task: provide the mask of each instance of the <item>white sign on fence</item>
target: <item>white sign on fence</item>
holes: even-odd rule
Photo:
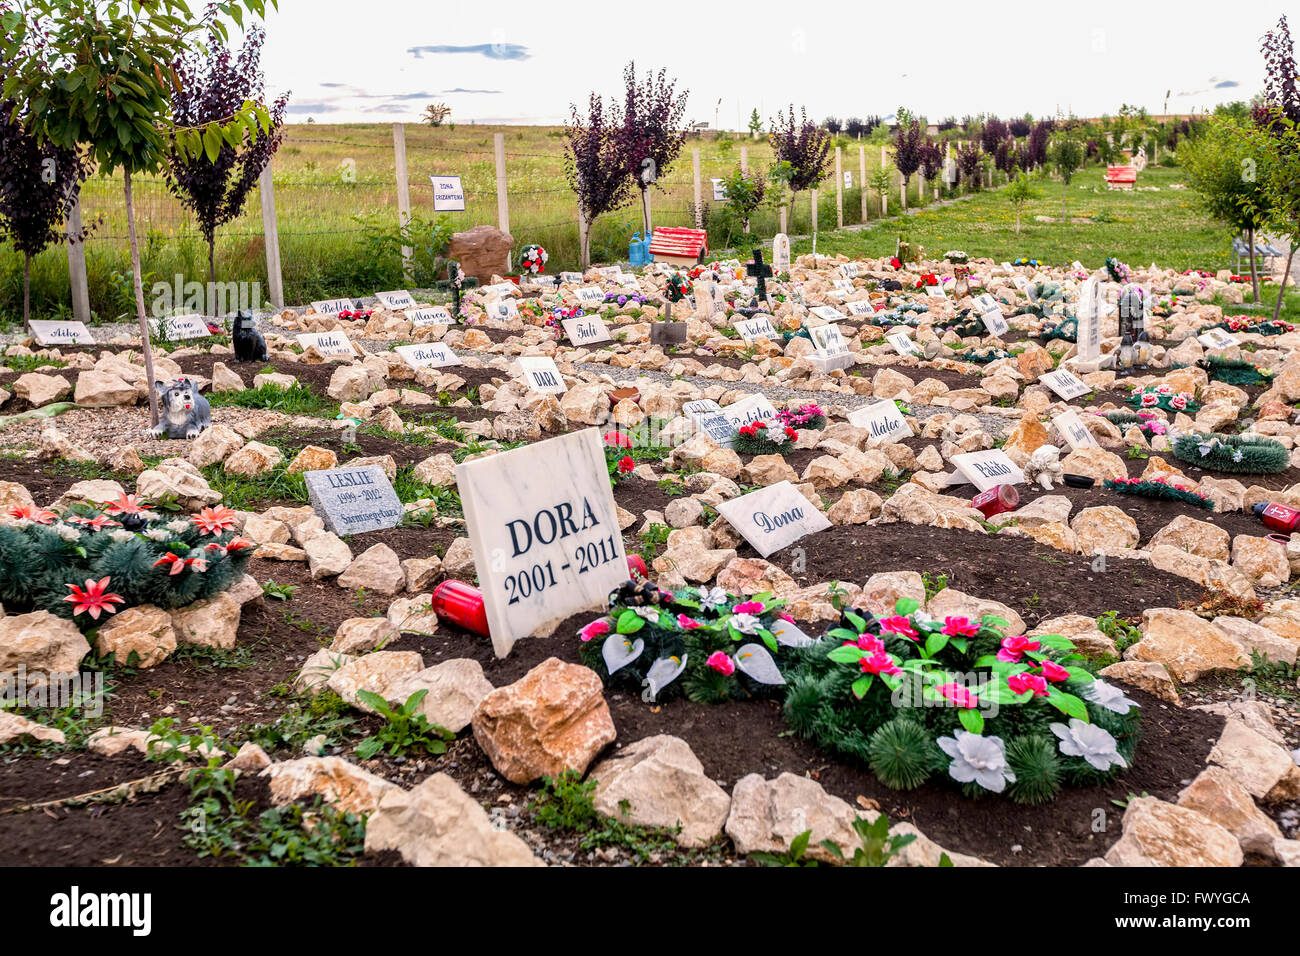
[[[433,186],[435,212],[466,211],[466,199],[460,176],[443,176],[431,175],[430,179]]]
[[[400,355],[407,364],[414,368],[431,367],[440,367],[461,364],[459,359],[451,349],[443,343],[423,343],[419,344],[396,346],[394,350]]]
[[[552,394],[562,394],[567,391],[567,387],[553,359],[546,356],[521,356],[516,361],[528,386],[537,391]]]
[[[718,512],[751,544],[764,559],[807,535],[830,528],[831,524],[824,514],[815,507],[788,480],[775,483],[756,491],[717,505]]]
[[[726,188],[723,184],[723,180],[719,178],[711,178],[713,200],[716,202],[722,202],[727,200],[728,196]]]
[[[494,650],[498,657],[507,656],[516,641],[553,622],[593,606],[604,606],[610,591],[628,578],[628,567],[599,430],[590,428],[456,466],[455,470]]]
[[[43,346],[51,346],[81,344],[94,345],[96,340],[81,321],[29,320],[28,324],[36,343]]]

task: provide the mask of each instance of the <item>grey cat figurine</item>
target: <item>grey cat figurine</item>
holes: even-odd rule
[[[153,438],[194,439],[211,425],[210,403],[199,392],[197,386],[188,378],[182,378],[169,385],[161,381],[155,382],[155,388],[158,394],[160,417],[159,424],[150,429]]]

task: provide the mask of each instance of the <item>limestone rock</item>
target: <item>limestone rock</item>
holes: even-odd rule
[[[195,511],[221,501],[221,494],[213,489],[192,464],[180,458],[171,458],[160,462],[155,468],[144,471],[137,478],[137,494],[157,501],[173,495],[180,506],[188,511]]]
[[[668,828],[681,827],[675,839],[683,847],[705,846],[721,834],[732,802],[725,791],[705,775],[702,765],[685,740],[670,735],[657,735],[634,742],[592,769],[591,778],[597,781],[593,799],[596,809],[607,816],[633,824]]]
[[[226,458],[222,469],[228,474],[250,477],[255,477],[271,470],[283,461],[283,454],[278,448],[255,441],[250,441],[243,447]]]
[[[402,679],[424,669],[423,659],[419,653],[411,651],[376,651],[347,661],[332,672],[326,682],[326,687],[346,701],[356,705],[358,690],[367,690],[386,698],[389,689]]]
[[[1056,634],[1069,638],[1079,653],[1091,657],[1118,657],[1119,653],[1116,643],[1098,628],[1096,620],[1088,616],[1077,614],[1068,614],[1042,621],[1029,632],[1030,637],[1048,634]]]
[[[1095,554],[1098,550],[1108,553],[1112,551],[1135,548],[1139,540],[1139,531],[1134,519],[1118,507],[1107,505],[1086,508],[1079,512],[1070,523],[1070,528],[1074,531],[1080,552],[1086,555]]]
[[[398,638],[401,634],[386,617],[372,617],[368,618],[353,618],[341,622],[329,647],[330,651],[351,655],[364,654],[381,649],[386,644]]]
[[[362,815],[374,814],[385,794],[402,792],[400,787],[341,758],[333,756],[319,757],[312,756],[271,764],[258,775],[268,779],[272,802],[279,807],[306,797],[318,796],[339,811]]]
[[[102,657],[112,653],[119,664],[126,665],[131,659],[132,652],[138,656],[137,666],[143,668],[152,667],[166,659],[177,648],[177,640],[170,613],[151,605],[141,605],[119,611],[99,627],[95,647],[97,656]]]
[[[1273,841],[1283,836],[1277,824],[1257,808],[1252,797],[1229,772],[1218,766],[1210,766],[1201,772],[1192,783],[1179,794],[1178,805],[1198,812],[1230,831],[1237,837],[1243,850],[1271,857],[1273,853]]]
[[[350,547],[336,535],[330,532],[323,532],[313,537],[303,546],[306,554],[311,575],[313,580],[319,580],[340,575],[347,571],[353,565],[353,556]]]
[[[337,578],[339,586],[350,589],[361,588],[387,595],[395,594],[405,587],[405,574],[396,553],[387,545],[380,543],[373,546],[355,558],[350,566]],[[315,539],[308,544],[316,544]]]
[[[1167,608],[1150,608],[1143,613],[1142,639],[1126,650],[1124,659],[1163,663],[1173,678],[1180,683],[1195,681],[1202,673],[1218,670],[1237,670],[1249,665],[1249,657],[1238,643],[1227,634],[1192,612]]]
[[[1260,536],[1240,534],[1233,538],[1231,557],[1232,566],[1261,587],[1277,587],[1289,580],[1290,568],[1285,546],[1279,542]]]
[[[336,467],[338,463],[337,454],[331,450],[315,445],[307,445],[298,452],[286,468],[287,473],[291,474],[308,471],[328,470]]]
[[[467,795],[451,777],[439,772],[428,777],[409,791],[394,787],[385,792],[366,824],[365,851],[370,855],[386,850],[398,850],[409,865],[423,867],[536,867],[545,865],[518,836],[508,831],[494,828],[488,815],[476,800]]]
[[[583,774],[593,758],[617,736],[599,677],[590,669],[549,658],[512,684],[496,689],[481,701],[472,723],[475,738],[496,768],[507,780],[526,785],[543,776],[553,776],[571,768]]]
[[[72,384],[61,375],[56,375],[34,372],[28,372],[18,377],[13,384],[13,392],[16,397],[37,408],[65,397],[72,391]]]
[[[731,593],[747,596],[770,591],[776,596],[781,596],[791,593],[798,588],[792,577],[781,568],[763,559],[751,558],[734,558],[717,575],[716,584]]]
[[[177,643],[224,649],[231,649],[236,645],[237,635],[242,613],[242,603],[228,591],[169,612]]]
[[[393,704],[403,703],[413,694],[421,690],[428,691],[421,702],[420,709],[430,724],[440,726],[454,733],[458,733],[470,724],[480,703],[495,688],[486,678],[478,661],[466,657],[449,660],[401,678],[389,686],[387,698]]]
[[[80,372],[77,379],[73,400],[80,406],[90,407],[134,406],[139,395],[135,386],[124,381],[118,376],[108,372],[87,369]]]
[[[1164,545],[1206,558],[1226,561],[1229,556],[1230,537],[1227,531],[1209,522],[1195,519],[1185,515],[1178,515],[1153,536],[1147,547],[1151,549]]]
[[[1015,636],[1024,634],[1026,629],[1025,623],[1018,613],[1005,604],[992,600],[979,598],[950,587],[940,591],[931,598],[926,608],[928,613],[938,621],[950,616],[963,616],[975,622],[987,614],[1002,618],[1008,622],[1008,626],[1003,630],[1004,636]]]
[[[6,710],[0,709],[0,745],[10,744],[25,737],[40,742],[63,744],[66,738],[62,731],[42,724]]]
[[[1114,681],[1128,684],[1175,705],[1181,705],[1181,700],[1174,682],[1165,666],[1161,663],[1123,660],[1110,665],[1100,670],[1098,675]]]
[[[879,515],[883,505],[882,499],[876,492],[869,489],[849,489],[840,498],[827,512],[828,519],[836,525],[862,524]]]
[[[294,690],[303,693],[313,693],[325,689],[329,680],[338,669],[356,659],[350,655],[340,654],[321,648],[309,657],[302,666],[294,680]]]
[[[1242,720],[1229,718],[1218,741],[1208,757],[1208,762],[1224,768],[1232,778],[1254,797],[1265,802],[1275,802],[1294,799],[1300,795],[1300,769],[1286,750],[1251,728]]]
[[[1115,454],[1095,446],[1087,446],[1073,451],[1061,461],[1064,473],[1082,475],[1092,477],[1100,484],[1107,479],[1121,479],[1127,477],[1127,469],[1122,458]]]
[[[1122,837],[1105,853],[1105,861],[1116,866],[1213,866],[1234,867],[1242,865],[1243,856],[1238,840],[1229,830],[1196,811],[1149,797],[1138,797],[1130,801],[1124,815]]]
[[[27,682],[32,686],[43,686],[47,680],[46,675],[72,675],[78,673],[80,661],[90,649],[88,642],[76,625],[47,611],[41,610],[19,615],[0,616],[0,675],[17,673],[20,666],[25,668]]]

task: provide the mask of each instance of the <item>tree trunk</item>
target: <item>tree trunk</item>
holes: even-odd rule
[[[30,253],[24,253],[24,260],[23,285],[23,319],[25,327],[30,318],[30,269],[31,257]]]
[[[142,336],[142,346],[148,390],[151,426],[157,426],[159,419],[158,398],[155,387],[155,376],[149,325],[145,310],[145,302],[142,284],[139,248],[137,237],[133,205],[131,172],[128,167],[124,171],[124,194],[133,277],[133,282],[138,321]]]
[[[208,316],[215,317],[216,304],[215,277],[215,237],[208,242],[208,286],[206,298]]]
[[[643,218],[645,231],[644,235],[648,238],[652,235],[652,226],[649,195],[649,187],[642,187]]]
[[[580,253],[580,268],[585,271],[590,265],[590,239],[592,220],[588,218],[586,212],[580,211],[579,227]]]
[[[1067,202],[1068,180],[1063,183],[1062,208],[1062,222],[1064,223],[1068,221],[1067,212]]]
[[[1279,319],[1284,299],[1287,283],[1290,278],[1292,264],[1295,253],[1295,245],[1293,241],[1290,248],[1287,259],[1286,266],[1280,286],[1275,306],[1273,317],[1275,322]]]
[[[1260,301],[1255,250],[1256,252],[1255,235],[1255,231],[1253,227],[1247,230],[1252,283],[1253,303],[1257,306]]]
[[[1016,234],[1020,234],[1021,222],[1021,215],[1019,207],[1017,207],[1016,216],[1016,221],[1015,230]]]

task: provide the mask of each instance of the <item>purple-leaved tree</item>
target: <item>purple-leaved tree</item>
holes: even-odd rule
[[[645,232],[648,236],[652,228],[649,200],[649,191],[677,157],[685,141],[683,121],[689,91],[675,92],[675,81],[667,78],[666,70],[662,69],[656,74],[648,72],[642,82],[637,80],[634,62],[629,62],[624,71],[625,94],[618,135],[625,168],[641,191]]]
[[[816,187],[827,176],[831,135],[826,129],[808,120],[805,109],[801,107],[800,117],[797,121],[791,104],[786,115],[778,113],[771,126],[768,138],[773,149],[777,178],[783,178],[791,191],[791,206],[798,192]]]
[[[250,193],[282,141],[284,114],[288,99],[287,92],[267,106],[259,57],[266,33],[256,25],[247,32],[241,52],[236,57],[217,34],[209,35],[205,51],[194,51],[172,63],[178,82],[172,97],[172,110],[175,126],[193,128],[222,122],[248,102],[264,105],[270,117],[269,130],[253,124],[236,145],[224,140],[214,157],[205,151],[194,153],[181,149],[173,137],[166,159],[166,175],[169,188],[194,215],[208,248],[209,315],[214,312],[215,246],[217,229],[238,217]]]
[[[920,169],[924,158],[925,141],[920,122],[901,108],[898,112],[898,126],[895,134],[893,152],[894,163],[902,178],[902,188],[901,193],[903,210],[907,208],[906,195],[910,177]]]
[[[961,177],[967,185],[969,191],[975,191],[981,187],[980,174],[981,165],[984,154],[979,142],[973,140],[967,142],[957,150],[957,162]]]
[[[586,115],[580,114],[577,105],[570,105],[570,121],[566,124],[564,152],[566,177],[578,200],[582,228],[580,238],[580,263],[583,268],[591,264],[591,231],[596,217],[625,205],[630,198],[633,180],[624,162],[620,134],[622,124],[617,105],[607,108],[599,95],[591,93]]]
[[[0,227],[23,257],[23,322],[30,320],[30,279],[32,259],[51,244],[66,240],[81,241],[86,235],[69,237],[62,225],[76,203],[80,185],[88,173],[88,164],[78,151],[59,147],[49,140],[42,142],[22,121],[20,107],[14,100],[0,101]]]

